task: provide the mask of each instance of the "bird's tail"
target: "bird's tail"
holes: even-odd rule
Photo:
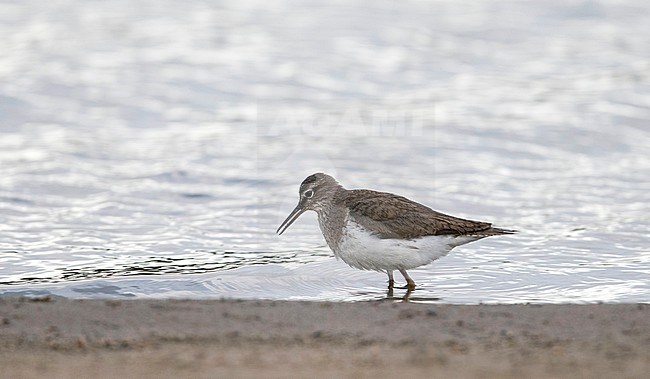
[[[480,231],[481,235],[490,236],[499,235],[510,234],[514,234],[518,232],[517,230],[504,229],[500,228],[492,227],[484,231]]]

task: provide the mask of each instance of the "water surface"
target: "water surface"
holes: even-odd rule
[[[348,188],[369,188],[398,193],[448,213],[521,230],[518,235],[491,238],[457,248],[450,255],[411,274],[419,285],[410,300],[456,303],[579,302],[650,302],[650,33],[650,10],[647,2],[556,1],[535,3],[479,1],[470,5],[447,1],[309,3],[243,1],[239,2],[89,2],[67,0],[51,3],[32,1],[0,3],[0,219],[0,295],[52,295],[80,298],[131,298],[156,297],[296,299],[358,301],[387,299],[385,274],[355,270],[334,259],[323,241],[313,214],[306,214],[279,238],[274,230],[296,204],[298,183],[316,170],[330,173]],[[403,297],[405,290],[396,290],[390,299]]]

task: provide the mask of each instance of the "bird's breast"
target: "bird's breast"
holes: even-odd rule
[[[340,247],[348,216],[347,209],[339,209],[337,210],[330,210],[322,212],[318,212],[318,220],[321,231],[330,249],[336,254]]]

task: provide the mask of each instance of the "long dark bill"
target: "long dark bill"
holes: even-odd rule
[[[280,235],[303,213],[306,211],[302,208],[300,204],[289,214],[289,215],[279,227],[276,232]]]

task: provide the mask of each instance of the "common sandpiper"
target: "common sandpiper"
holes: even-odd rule
[[[426,206],[394,194],[363,189],[348,190],[341,186],[333,177],[323,173],[317,173],[307,177],[301,184],[299,190],[299,203],[279,227],[276,232],[281,234],[305,211],[311,210],[317,213],[319,225],[325,240],[335,256],[354,268],[384,272],[388,274],[388,286],[391,290],[394,285],[393,272],[398,270],[406,280],[406,287],[409,291],[417,287],[414,281],[406,271],[427,264],[446,255],[455,247],[487,237],[514,233],[517,231],[493,227],[491,223],[464,219],[437,212]]]

